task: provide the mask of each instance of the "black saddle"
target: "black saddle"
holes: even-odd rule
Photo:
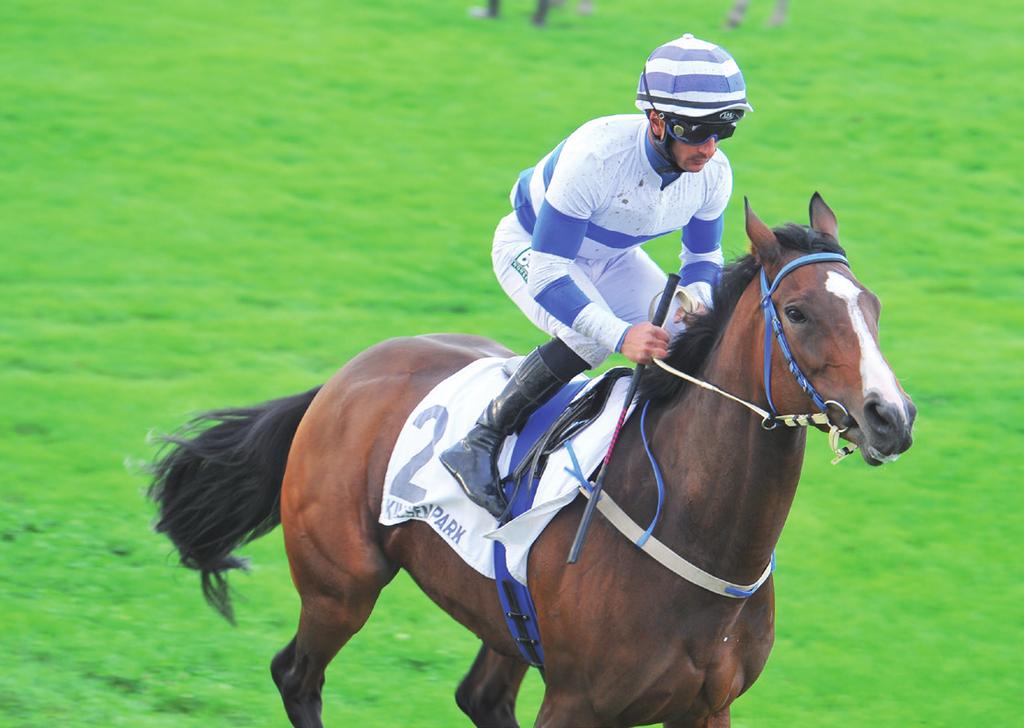
[[[576,434],[591,424],[603,411],[615,383],[624,376],[631,376],[634,370],[627,367],[616,367],[605,373],[597,383],[569,406],[535,442],[508,477],[516,484],[508,501],[513,500],[518,489],[524,481],[532,489],[543,473],[548,457]]]

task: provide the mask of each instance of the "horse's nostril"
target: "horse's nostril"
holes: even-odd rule
[[[871,445],[871,449],[884,456],[896,455],[905,451],[912,445],[912,426],[916,410],[909,400],[898,403],[889,402],[876,395],[870,395],[865,401],[863,411],[863,425]]]
[[[871,429],[880,434],[886,434],[892,432],[898,425],[898,413],[895,407],[886,402],[876,398],[871,398],[865,403],[864,410],[864,414],[866,422]]]

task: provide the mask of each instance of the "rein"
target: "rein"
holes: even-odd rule
[[[827,425],[829,429],[829,444],[835,456],[830,463],[835,464],[858,449],[856,444],[839,445],[840,435],[848,429],[834,424],[828,413],[829,406],[836,406],[846,418],[850,414],[843,404],[835,400],[826,400],[820,395],[800,369],[793,356],[771,297],[784,277],[794,270],[804,265],[821,262],[840,262],[848,266],[848,261],[843,255],[836,253],[816,253],[798,257],[783,267],[770,286],[763,266],[760,273],[762,297],[760,306],[765,318],[764,372],[764,384],[769,410],[735,396],[707,382],[679,370],[658,359],[654,359],[653,363],[668,372],[709,391],[719,394],[746,407],[761,417],[764,430],[771,430],[781,424],[791,427],[807,427],[811,425]],[[788,367],[801,388],[811,399],[821,412],[810,414],[797,414],[779,415],[771,395],[772,356],[773,347],[772,331]]]
[[[760,305],[765,318],[764,384],[769,406],[767,410],[675,368],[658,359],[652,362],[672,374],[705,389],[723,396],[751,410],[762,418],[761,426],[769,431],[781,424],[791,427],[806,427],[812,425],[827,425],[829,429],[829,444],[835,454],[832,464],[836,464],[857,449],[856,445],[839,446],[839,437],[847,428],[838,426],[831,421],[827,409],[833,405],[849,416],[847,408],[837,400],[824,400],[800,369],[793,356],[771,297],[784,277],[800,266],[821,262],[839,262],[849,265],[845,256],[835,253],[816,253],[802,256],[785,265],[779,272],[773,283],[769,284],[763,266],[760,273],[762,298]],[[598,491],[582,472],[570,442],[565,442],[573,467],[564,469],[578,481],[580,490],[618,531],[663,566],[689,582],[718,595],[739,599],[749,598],[766,582],[774,570],[776,562],[774,553],[758,579],[753,583],[741,585],[716,577],[686,560],[652,535],[660,516],[664,497],[664,486],[659,467],[648,445],[644,424],[648,401],[641,412],[641,436],[658,485],[658,508],[648,528],[641,527],[605,492]],[[771,396],[772,331],[795,380],[819,409],[819,413],[779,415]]]

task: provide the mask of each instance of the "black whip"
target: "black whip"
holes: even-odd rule
[[[598,501],[600,497],[608,467],[617,439],[625,421],[629,408],[636,393],[645,365],[638,364],[633,374],[617,424],[594,486],[592,490],[568,556],[567,564],[576,564]],[[652,323],[659,327],[663,325],[680,279],[678,275],[672,273],[668,278]]]

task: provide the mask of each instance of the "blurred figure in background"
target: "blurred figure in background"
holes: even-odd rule
[[[470,8],[469,13],[472,17],[481,18],[498,18],[500,11],[500,0],[489,0],[488,5]],[[532,18],[534,24],[540,26],[545,24],[549,7],[553,5],[563,5],[566,0],[538,0],[537,7]],[[580,15],[591,15],[594,10],[593,0],[578,0],[577,11]]]
[[[564,5],[567,0],[539,0],[537,8],[533,17],[534,24],[540,26],[545,23],[549,6],[557,6]],[[577,5],[577,12],[584,16],[592,14],[594,10],[594,5],[593,0],[578,0]]]
[[[471,17],[478,18],[498,18],[500,11],[500,0],[489,0],[487,6],[476,6],[469,8],[468,12]]]
[[[725,23],[726,28],[735,28],[741,24],[751,0],[737,0],[729,14]],[[780,25],[785,22],[788,5],[788,0],[776,0],[775,8],[773,13],[767,24],[770,27],[775,27]]]
[[[688,34],[659,47],[648,57],[639,79],[635,104],[643,113],[602,117],[583,124],[536,164],[521,173],[509,196],[514,210],[500,221],[493,238],[492,261],[501,287],[532,322],[554,338],[528,355],[464,439],[444,452],[440,459],[472,500],[498,517],[505,508],[495,461],[506,437],[521,428],[529,416],[567,381],[618,351],[636,364],[667,356],[669,332],[648,322],[649,307],[666,285],[667,275],[640,247],[644,242],[681,228],[681,296],[690,311],[710,306],[712,287],[721,272],[723,215],[732,191],[732,168],[717,144],[732,135],[745,112],[750,111],[743,76],[734,59],[722,48]],[[681,322],[683,308],[678,308],[673,321]]]

